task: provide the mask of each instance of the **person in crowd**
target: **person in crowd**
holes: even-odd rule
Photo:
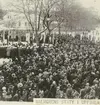
[[[41,47],[29,45],[26,46],[26,51],[24,48],[24,53],[23,55],[21,51],[17,51],[20,52],[19,56],[14,56],[13,54],[13,59],[8,64],[4,63],[0,68],[0,100],[7,101],[33,101],[34,98],[55,98],[76,99],[100,99],[100,45],[95,43],[89,39],[84,37],[80,38],[74,37],[70,35],[59,35],[61,36],[56,36],[55,43],[54,45],[50,46],[41,46]],[[19,50],[24,46],[22,45],[21,45]]]

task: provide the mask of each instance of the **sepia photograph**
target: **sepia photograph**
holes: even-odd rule
[[[48,103],[50,103],[49,99],[62,100],[72,100],[76,99],[80,100],[84,99],[85,100],[100,100],[100,0],[0,0],[0,101],[7,102],[32,102],[33,104],[34,99],[44,99],[42,100],[48,99]],[[57,101],[50,101],[53,103],[57,104]],[[86,101],[84,101],[84,104],[88,104]],[[41,100],[36,102],[42,102]],[[100,105],[100,102],[96,104]],[[74,101],[70,101],[71,103]]]

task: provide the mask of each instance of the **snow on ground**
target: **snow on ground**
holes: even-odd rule
[[[7,63],[12,59],[4,58],[0,58],[0,66],[2,66],[4,62]]]

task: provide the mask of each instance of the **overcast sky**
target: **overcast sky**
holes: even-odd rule
[[[98,11],[98,12],[100,16],[100,0],[76,0],[81,3],[84,7],[92,9],[92,8]],[[0,0],[0,2],[2,5],[2,7],[5,7],[6,5],[10,0]]]

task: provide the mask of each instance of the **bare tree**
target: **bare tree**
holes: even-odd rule
[[[51,33],[52,29],[51,25],[53,21],[52,16],[53,5],[55,4],[54,1],[54,0],[49,1],[49,0],[48,1],[44,9],[43,14],[43,27],[46,28],[47,28],[49,36]]]
[[[65,30],[72,30],[77,28],[78,27],[87,27],[88,23],[91,23],[89,17],[87,20],[88,15],[86,15],[90,12],[87,12],[81,7],[75,3],[75,0],[29,0],[23,1],[25,0],[20,0],[20,1],[17,6],[17,3],[10,3],[15,9],[15,11],[21,13],[25,15],[25,17],[29,24],[32,30],[35,35],[37,42],[42,33],[46,32],[50,35],[55,28],[58,28],[59,35],[61,32],[61,28],[65,28]],[[55,20],[57,24],[55,26]],[[92,17],[91,18],[92,20]]]
[[[25,15],[25,17],[30,25],[31,28],[36,37],[37,41],[38,40],[41,34],[48,30],[49,35],[53,29],[49,28],[51,27],[51,23],[53,22],[52,16],[51,14],[55,5],[58,0],[46,0],[48,1],[40,0],[31,0],[23,1],[25,0],[20,0],[20,4],[19,2],[17,6],[17,3],[13,4],[15,3],[10,3],[15,9],[15,11],[21,13]]]

